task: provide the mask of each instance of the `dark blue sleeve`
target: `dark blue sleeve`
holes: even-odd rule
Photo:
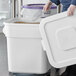
[[[71,4],[76,5],[76,0],[72,0],[71,3]]]
[[[59,5],[60,3],[60,1],[58,0],[51,0],[51,2],[56,3],[54,4]]]

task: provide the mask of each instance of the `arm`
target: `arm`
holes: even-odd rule
[[[49,10],[51,5],[53,4],[51,3],[56,3],[54,4],[59,5],[60,3],[60,1],[58,0],[49,0],[47,4],[43,7],[43,11],[44,10],[46,11]]]
[[[43,8],[44,11],[48,11],[49,10],[51,5],[52,5],[52,2],[49,0],[48,3],[45,4]]]

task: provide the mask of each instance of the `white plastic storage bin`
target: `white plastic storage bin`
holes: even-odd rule
[[[24,73],[31,73],[42,74],[47,72],[50,68],[50,67],[46,54],[45,50],[44,52],[41,44],[41,38],[39,30],[39,23],[20,23],[23,22],[25,21],[21,19],[11,19],[13,20],[9,20],[4,23],[5,26],[4,27],[3,31],[7,38],[7,49],[8,53],[7,51],[8,55],[8,66],[9,72]],[[15,23],[15,22],[19,22],[19,23]]]
[[[48,11],[44,11],[43,8],[45,4],[27,4],[29,5],[25,5],[21,7],[23,8],[21,13],[23,16],[23,18],[27,18],[25,19],[32,21],[37,21],[37,22],[41,20],[42,17],[47,17],[53,15],[57,13],[57,6],[54,4],[52,5]]]

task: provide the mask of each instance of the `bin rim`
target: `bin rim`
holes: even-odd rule
[[[14,23],[19,21],[26,22],[27,25],[34,24],[36,24],[34,25],[41,23],[39,22],[34,22],[30,21],[30,22],[25,20],[25,18],[13,18],[9,19],[2,23],[5,25],[13,25],[11,24],[17,25],[15,24],[21,25],[25,25],[25,23]]]
[[[39,30],[38,27],[39,29],[39,24],[31,24],[17,23],[13,23],[16,22],[17,19],[17,21],[22,19],[18,18],[11,18],[13,19],[6,20],[4,23],[5,26],[3,28],[3,32],[7,38],[33,38],[40,39],[41,37],[39,32],[38,34]]]
[[[22,8],[33,9],[43,9],[43,6],[46,4],[26,4],[28,5],[23,5]],[[56,9],[58,7],[54,5],[53,5],[49,8],[52,9]],[[41,5],[41,6],[40,7],[40,5]]]

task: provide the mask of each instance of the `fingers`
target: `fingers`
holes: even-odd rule
[[[43,8],[44,11],[47,11],[48,7],[46,4]]]
[[[48,11],[50,8],[50,6],[46,4],[43,8],[44,11]]]
[[[44,5],[43,9],[44,11],[48,11],[49,10],[51,5],[52,5],[52,2],[50,1],[45,5]]]
[[[74,15],[73,14],[73,10],[69,9],[68,10],[68,14],[67,12],[68,16]]]
[[[70,5],[70,7],[68,9],[67,15],[69,16],[73,15],[76,7],[75,5]]]

